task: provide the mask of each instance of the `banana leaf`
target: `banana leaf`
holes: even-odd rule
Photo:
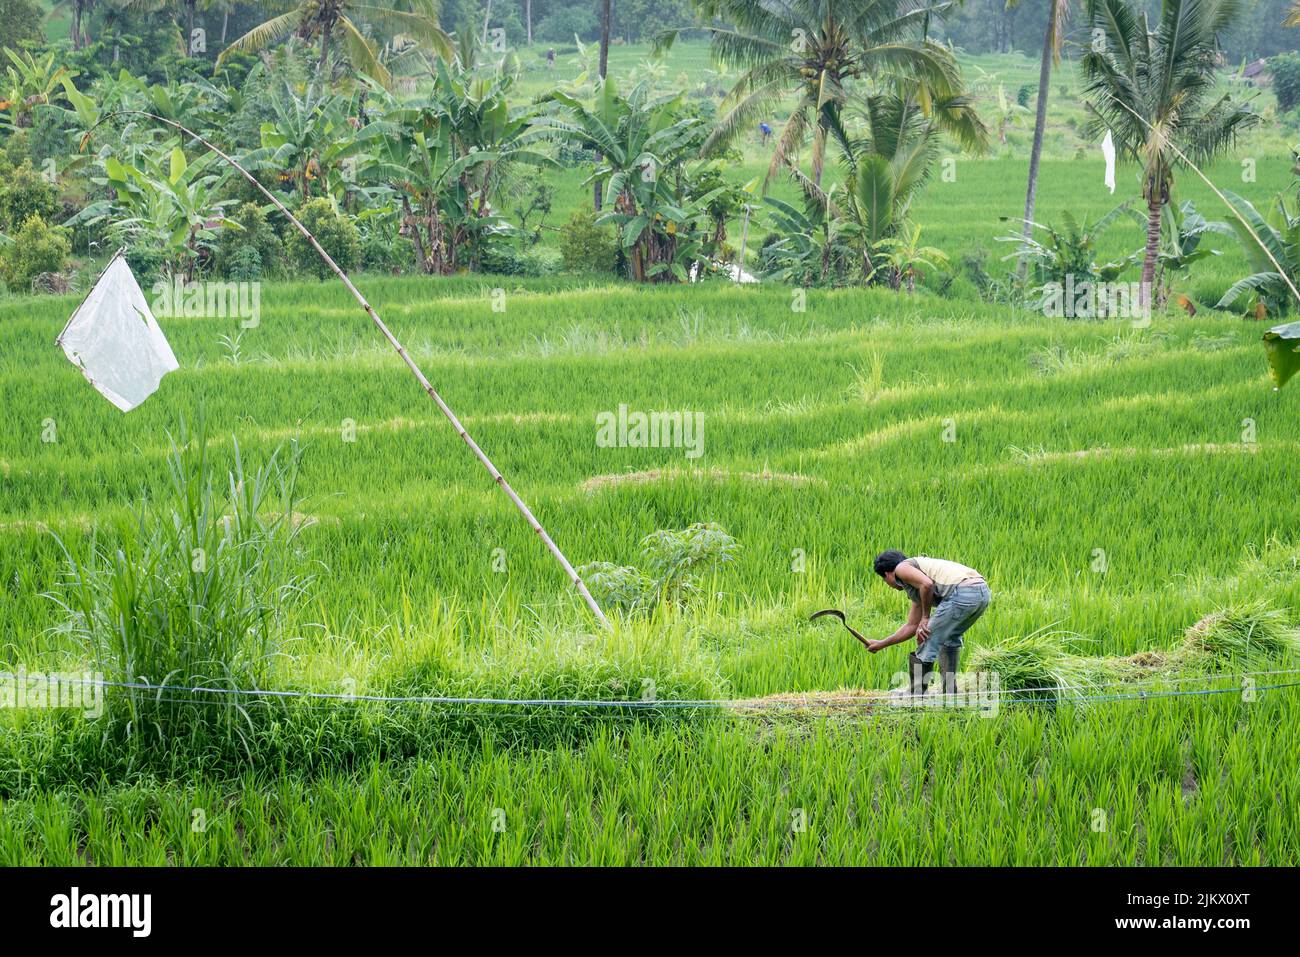
[[[1263,337],[1275,388],[1281,389],[1300,369],[1300,320],[1271,328],[1265,332]]]

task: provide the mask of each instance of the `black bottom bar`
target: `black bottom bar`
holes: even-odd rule
[[[784,928],[805,937],[861,935],[864,947],[895,940],[946,946],[957,943],[1012,947],[1064,941],[1186,939],[1193,935],[1230,945],[1244,933],[1282,930],[1291,871],[1256,869],[1007,869],[637,870],[205,869],[11,869],[0,871],[0,914],[9,940],[43,935],[140,942],[301,946],[306,943],[375,945],[392,935],[454,946],[467,938],[494,945],[507,938],[550,947],[562,941],[576,947],[668,944],[685,933],[692,947],[714,937],[730,945]]]

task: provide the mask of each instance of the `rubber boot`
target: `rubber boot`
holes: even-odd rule
[[[928,685],[928,679],[934,667],[934,663],[922,661],[915,653],[909,653],[909,660],[910,695],[921,696],[926,692]]]
[[[957,647],[940,647],[937,661],[940,671],[942,694],[957,694],[956,676],[961,649]]]

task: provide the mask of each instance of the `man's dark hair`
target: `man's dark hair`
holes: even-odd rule
[[[894,571],[898,565],[908,558],[902,551],[890,549],[880,553],[874,560],[874,571],[883,578],[887,573]]]

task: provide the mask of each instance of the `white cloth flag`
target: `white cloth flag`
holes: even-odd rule
[[[1116,153],[1111,131],[1108,129],[1101,146],[1106,165],[1105,176],[1105,184],[1113,195],[1116,189],[1115,170]]]
[[[119,251],[110,262],[86,298],[76,310],[56,342],[92,385],[122,411],[127,412],[136,407],[155,391],[164,375],[180,367],[125,259]]]

